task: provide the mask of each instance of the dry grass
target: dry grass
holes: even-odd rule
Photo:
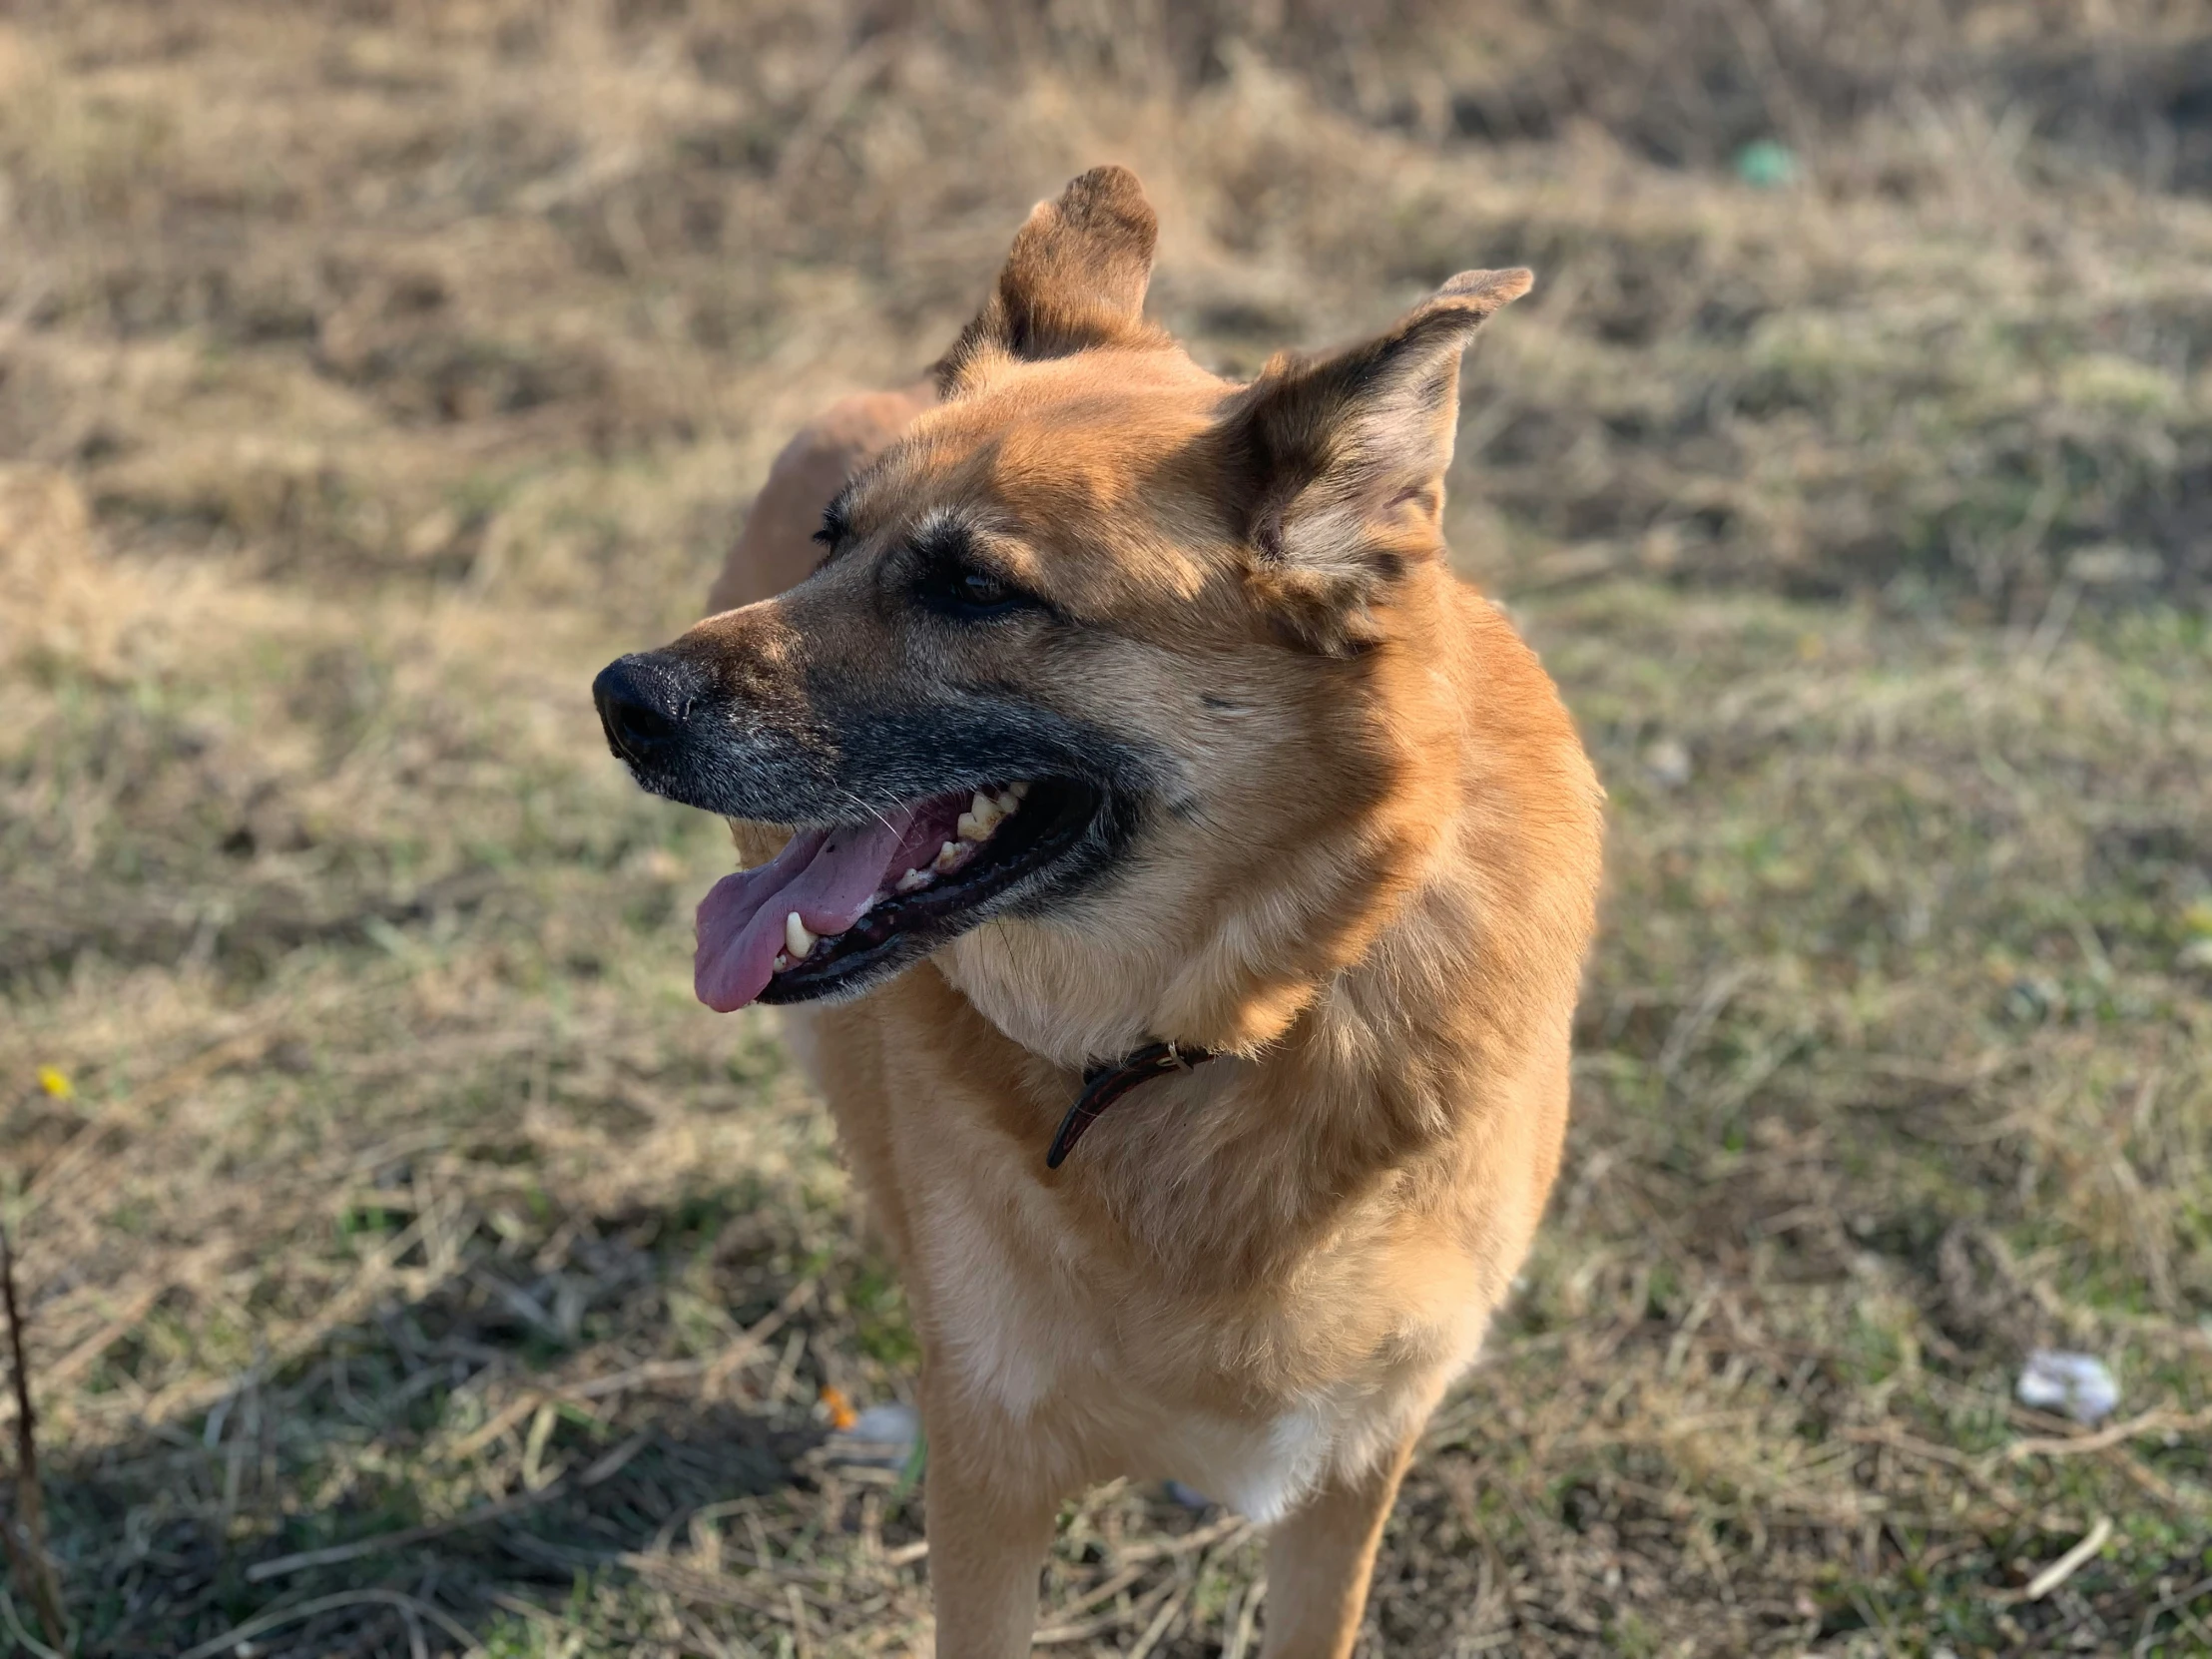
[[[965,315],[1027,202],[1101,157],[1139,166],[1168,226],[1155,308],[1221,364],[1369,325],[1451,269],[1527,261],[1544,284],[1475,355],[1454,498],[1457,545],[1545,647],[1613,788],[1612,898],[1584,1009],[1575,1140],[1551,1223],[1486,1366],[1446,1407],[1389,1530],[1367,1651],[1415,1655],[2212,1650],[2212,137],[2202,16],[2141,1],[1834,6],[1393,5],[856,5],[203,3],[10,8],[0,60],[0,1210],[20,1245],[56,1551],[83,1654],[850,1654],[904,1651],[927,1620],[911,1481],[830,1458],[819,1396],[900,1397],[915,1363],[890,1271],[856,1226],[824,1122],[757,1017],[712,1018],[689,998],[687,910],[728,856],[715,826],[641,798],[603,755],[583,690],[600,661],[685,621],[770,452],[824,398],[924,362]],[[1259,1552],[1237,1522],[1128,1485],[1072,1509],[1046,1587],[1054,1652],[1247,1653]],[[2020,1354],[2050,1342],[2108,1356],[2124,1386],[2120,1428],[2089,1437],[2010,1402]],[[1759,191],[1732,170],[1752,139],[1786,141],[1804,179]],[[2110,1541],[2041,1599],[2023,1588],[2104,1516]]]

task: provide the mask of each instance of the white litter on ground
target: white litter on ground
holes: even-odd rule
[[[902,1467],[911,1455],[920,1430],[917,1412],[912,1405],[894,1401],[870,1405],[859,1411],[850,1425],[829,1436],[829,1453],[832,1460],[855,1464]]]
[[[2030,1353],[2016,1384],[2016,1396],[2024,1404],[2041,1409],[2056,1409],[2085,1424],[2093,1424],[2111,1413],[2118,1403],[2119,1391],[2111,1372],[2100,1360],[2086,1354],[2058,1351],[2037,1350]]]

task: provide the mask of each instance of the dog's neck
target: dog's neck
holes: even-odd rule
[[[1493,1111],[1484,1067],[1527,1041],[1515,1009],[1499,998],[1469,1019],[1461,974],[1469,947],[1483,949],[1476,895],[1446,871],[1414,893],[1361,959],[1322,985],[1281,1035],[1254,1054],[1223,1054],[1190,1068],[1152,1062],[1145,1047],[1123,1052],[1089,1080],[1130,1083],[1070,1149],[1065,1126],[1087,1088],[1082,1060],[1060,1061],[1012,1040],[939,972],[927,970],[946,1002],[919,1004],[927,1027],[947,1034],[946,1051],[981,1089],[965,1097],[1017,1144],[1019,1164],[1087,1209],[1162,1282],[1205,1294],[1276,1281],[1348,1212],[1454,1152],[1468,1124]]]

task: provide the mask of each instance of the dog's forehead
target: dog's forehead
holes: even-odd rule
[[[1120,519],[1201,483],[1199,450],[1222,397],[1232,388],[1177,352],[1087,352],[1076,357],[1010,367],[967,395],[925,413],[889,456],[866,492],[871,515],[961,508],[1004,518],[1033,532],[1077,528],[1103,514]]]

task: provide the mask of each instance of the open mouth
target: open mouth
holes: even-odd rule
[[[860,823],[799,830],[781,853],[764,865],[725,876],[697,909],[695,987],[701,1001],[723,1013],[756,1001],[790,1004],[850,990],[954,937],[991,901],[1078,851],[1105,802],[1100,791],[1070,779],[1038,779],[919,800]]]

